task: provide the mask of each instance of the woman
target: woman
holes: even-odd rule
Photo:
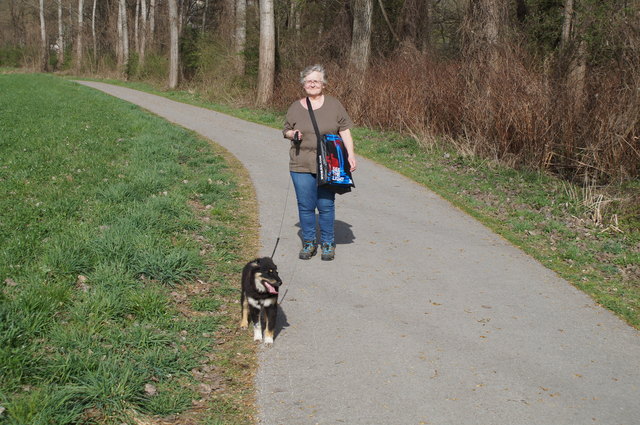
[[[323,186],[318,187],[316,183],[316,161],[317,137],[309,113],[306,99],[309,98],[321,134],[337,133],[341,136],[348,153],[349,164],[353,173],[357,166],[354,150],[354,145],[350,130],[353,126],[353,122],[342,105],[336,98],[322,93],[327,81],[327,74],[321,65],[314,65],[307,68],[301,72],[301,81],[306,97],[296,101],[289,107],[283,131],[284,137],[292,140],[290,152],[290,172],[297,196],[299,217],[302,233],[303,246],[299,254],[300,259],[308,260],[317,253],[316,224],[316,208],[318,212],[318,219],[320,230],[321,259],[327,261],[333,260],[335,256],[334,222],[335,218],[335,192]],[[296,137],[299,142],[293,142]]]

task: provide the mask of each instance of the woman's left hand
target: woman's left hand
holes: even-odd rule
[[[355,155],[350,155],[348,159],[348,160],[350,167],[350,171],[352,172],[356,170],[357,166],[357,161],[355,157]]]
[[[354,143],[352,137],[350,130],[347,129],[339,132],[340,135],[343,140],[344,145],[347,150],[348,154],[348,161],[350,165],[350,171],[352,172],[356,170],[357,166],[357,161],[355,155]]]

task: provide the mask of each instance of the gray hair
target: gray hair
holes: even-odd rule
[[[305,79],[310,73],[314,72],[318,72],[322,74],[322,81],[325,85],[328,83],[327,74],[324,67],[320,64],[316,64],[316,65],[309,66],[304,69],[300,74],[300,83],[303,84],[305,83]]]

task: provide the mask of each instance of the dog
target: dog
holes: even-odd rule
[[[254,331],[254,341],[263,341],[263,335],[261,313],[264,309],[265,330],[264,335],[264,344],[269,345],[273,344],[277,312],[278,292],[282,282],[277,271],[277,267],[269,256],[249,261],[243,268],[241,286],[241,321],[240,325],[242,329],[247,329],[250,321],[252,322]]]

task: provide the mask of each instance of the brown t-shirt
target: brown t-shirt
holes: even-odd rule
[[[308,110],[297,99],[289,108],[286,116],[283,133],[284,135],[287,131],[296,129],[302,132],[302,141],[299,147],[295,146],[292,141],[290,152],[290,171],[316,174],[317,170],[316,160],[317,138]],[[324,104],[319,108],[314,110],[314,114],[319,128],[320,134],[338,134],[339,132],[353,127],[353,123],[343,106],[334,96],[324,95]]]

